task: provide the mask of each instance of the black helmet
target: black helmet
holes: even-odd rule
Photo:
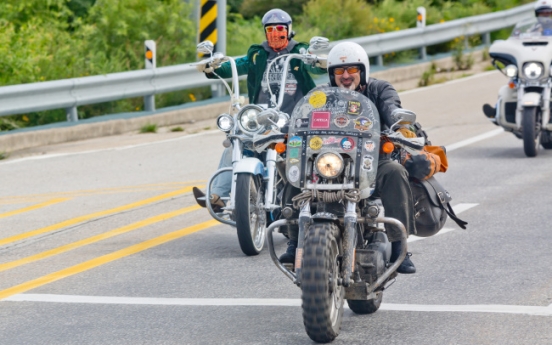
[[[292,30],[292,19],[290,15],[286,12],[280,9],[272,9],[265,13],[262,19],[263,28],[270,25],[282,24],[287,26],[288,35],[288,39],[290,39],[296,34]]]

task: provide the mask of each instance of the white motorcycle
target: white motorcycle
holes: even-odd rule
[[[490,120],[522,140],[526,156],[533,157],[537,155],[539,144],[546,149],[552,149],[552,124],[550,114],[550,99],[552,84],[552,28],[547,28],[540,24],[535,17],[521,22],[515,27],[510,37],[506,40],[497,40],[491,45],[489,53],[493,61],[493,65],[510,79],[508,83],[500,89],[498,99],[495,108],[487,104],[483,105],[483,111]]]

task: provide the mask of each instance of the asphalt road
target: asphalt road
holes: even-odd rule
[[[193,135],[164,137],[135,137],[130,145],[126,137],[105,138],[100,146],[96,140],[44,148],[45,155],[11,158],[0,163],[0,344],[313,344],[303,329],[300,305],[300,290],[275,268],[266,250],[256,257],[245,257],[240,250],[234,229],[211,220],[206,211],[195,206],[190,186],[203,185],[217,166],[224,136],[214,130]],[[492,72],[444,84],[401,93],[404,107],[415,111],[435,144],[448,146],[450,171],[437,177],[453,196],[453,205],[470,225],[463,231],[450,220],[439,235],[422,240],[412,237],[409,245],[418,273],[401,277],[385,292],[383,307],[373,315],[359,316],[346,309],[341,332],[333,344],[552,344],[552,228],[550,223],[552,151],[541,150],[536,158],[526,158],[520,140],[490,123],[481,113],[481,104],[495,101],[498,88],[507,80],[502,75]],[[285,250],[285,238],[277,235],[278,250]]]

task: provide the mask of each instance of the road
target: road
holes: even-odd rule
[[[234,229],[211,220],[206,211],[195,206],[190,186],[202,186],[218,164],[223,134],[211,130],[191,135],[149,136],[128,138],[116,137],[62,145],[43,149],[46,154],[16,157],[0,162],[2,185],[0,192],[0,344],[312,344],[303,328],[300,305],[300,290],[275,268],[266,250],[256,257],[245,257],[240,250]],[[332,344],[552,344],[552,231],[550,223],[552,152],[541,150],[536,158],[525,158],[521,141],[490,123],[481,113],[481,104],[495,101],[498,88],[507,80],[498,72],[490,72],[448,83],[400,93],[404,107],[415,111],[434,144],[448,146],[450,171],[437,177],[453,196],[453,205],[461,218],[470,223],[465,231],[449,220],[439,235],[424,239],[410,237],[409,249],[418,271],[413,275],[401,275],[385,293],[382,308],[373,315],[359,317],[346,308],[341,333]],[[285,239],[278,235],[276,241],[279,251],[285,250]]]

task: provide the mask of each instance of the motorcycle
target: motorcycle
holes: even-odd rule
[[[271,259],[280,271],[302,290],[302,300],[303,320],[307,334],[314,341],[324,343],[334,340],[340,332],[345,300],[353,312],[360,314],[370,314],[376,312],[381,304],[384,290],[393,283],[399,267],[406,255],[406,230],[404,225],[396,219],[380,216],[381,206],[378,199],[369,197],[374,193],[381,141],[391,143],[386,149],[390,153],[395,150],[393,142],[421,150],[423,145],[412,144],[406,139],[380,130],[381,124],[377,108],[368,98],[357,92],[323,85],[313,90],[297,103],[290,118],[287,142],[285,175],[289,183],[295,187],[301,189],[301,193],[293,197],[293,207],[282,205],[281,213],[283,218],[272,223],[267,230],[267,241]],[[298,226],[299,232],[295,263],[291,265],[280,263],[275,250],[273,234],[276,228],[291,226]],[[390,263],[391,245],[381,224],[389,224],[400,229],[402,234],[402,246],[400,255],[395,262]],[[416,114],[399,108],[393,115],[397,124],[414,124]],[[277,107],[261,113],[260,119],[271,116],[275,118],[281,103],[281,99]],[[290,54],[286,59],[298,58],[311,63],[318,57]],[[299,215],[293,209],[299,210]]]
[[[492,122],[510,132],[523,141],[524,153],[529,157],[536,156],[540,144],[546,149],[552,149],[552,123],[550,115],[550,98],[552,83],[552,28],[547,28],[540,24],[535,17],[519,23],[514,28],[508,40],[497,40],[490,47],[489,54],[495,67],[509,78],[509,82],[499,90],[498,100],[495,109],[486,103],[483,108],[484,113]]]

